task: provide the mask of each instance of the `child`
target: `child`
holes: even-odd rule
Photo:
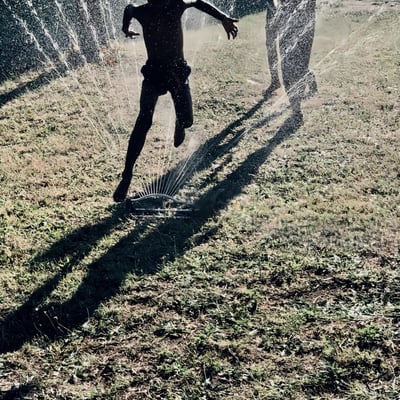
[[[181,16],[186,9],[193,7],[221,21],[229,39],[237,37],[238,29],[234,23],[239,21],[229,17],[212,5],[202,0],[149,0],[146,4],[139,6],[128,5],[124,12],[122,29],[126,36],[131,38],[139,34],[129,30],[130,21],[133,17],[142,25],[144,41],[146,47],[148,59],[141,71],[144,77],[140,98],[140,111],[130,138],[126,158],[122,179],[113,195],[115,202],[120,202],[125,199],[131,182],[133,167],[144,145],[147,133],[151,126],[155,106],[159,96],[171,92],[176,114],[176,120],[174,136],[174,146],[178,147],[185,139],[185,129],[193,124],[192,100],[188,80],[191,70],[184,59],[183,48],[183,31],[181,21]]]

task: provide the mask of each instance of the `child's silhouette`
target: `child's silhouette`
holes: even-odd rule
[[[130,138],[122,178],[112,198],[118,203],[125,199],[131,182],[133,167],[144,145],[147,133],[151,126],[155,106],[159,96],[171,92],[176,114],[176,120],[174,138],[174,146],[178,147],[185,139],[185,129],[193,124],[192,100],[188,80],[191,70],[185,60],[183,50],[183,31],[181,21],[181,16],[186,9],[193,7],[221,21],[229,39],[237,37],[238,29],[235,24],[238,20],[229,17],[212,5],[202,0],[149,0],[146,4],[139,6],[128,5],[124,12],[122,29],[126,36],[131,38],[139,34],[129,30],[130,21],[134,17],[141,25],[148,58],[141,71],[144,77],[140,98],[140,111]]]

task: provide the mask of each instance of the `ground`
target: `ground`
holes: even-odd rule
[[[318,3],[318,20],[311,65],[318,80],[319,94],[303,103],[304,123],[300,128],[291,124],[285,93],[281,88],[271,100],[261,95],[270,82],[266,62],[263,13],[246,17],[240,21],[239,39],[229,42],[218,24],[186,33],[186,52],[190,65],[195,121],[182,148],[173,149],[173,113],[167,96],[159,102],[150,134],[136,169],[132,191],[168,192],[190,204],[194,212],[189,219],[159,218],[138,218],[128,204],[113,205],[112,195],[122,168],[128,137],[136,115],[141,66],[145,57],[141,40],[115,42],[101,65],[82,67],[58,77],[49,69],[3,82],[0,88],[0,180],[2,187],[0,198],[0,398],[14,399],[398,399],[399,388],[400,254],[400,168],[400,55],[398,2],[327,1]]]

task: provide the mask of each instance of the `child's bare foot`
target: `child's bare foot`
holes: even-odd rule
[[[315,76],[313,72],[311,71],[309,71],[306,76],[305,79],[306,83],[308,87],[308,92],[307,92],[302,95],[302,99],[305,100],[306,100],[314,96],[318,92],[318,88]]]
[[[118,186],[113,195],[113,198],[115,202],[121,202],[125,200],[127,195],[131,180],[131,177],[127,178],[122,178],[122,179]]]
[[[294,109],[291,117],[292,126],[297,129],[301,127],[303,124],[303,115],[301,110],[299,109]]]
[[[185,138],[185,129],[181,127],[178,123],[176,123],[174,137],[174,145],[175,147],[179,147],[183,142]]]
[[[264,97],[267,98],[271,97],[273,93],[274,92],[278,89],[281,87],[279,86],[281,86],[279,81],[273,80],[270,85],[263,93]]]

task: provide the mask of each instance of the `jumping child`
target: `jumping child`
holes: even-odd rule
[[[124,10],[122,31],[131,39],[139,34],[128,29],[133,17],[141,24],[148,58],[146,63],[141,70],[144,77],[140,98],[140,111],[130,138],[122,178],[113,196],[115,202],[120,202],[125,199],[131,182],[133,167],[144,145],[147,133],[151,127],[155,106],[159,96],[170,92],[174,103],[176,118],[174,137],[174,146],[179,147],[185,139],[185,129],[193,125],[192,100],[188,80],[191,70],[185,60],[183,50],[183,32],[181,20],[182,15],[186,9],[193,7],[221,21],[229,39],[235,39],[239,30],[235,24],[239,20],[231,18],[209,3],[202,0],[148,0],[146,4],[139,6],[128,5]]]

